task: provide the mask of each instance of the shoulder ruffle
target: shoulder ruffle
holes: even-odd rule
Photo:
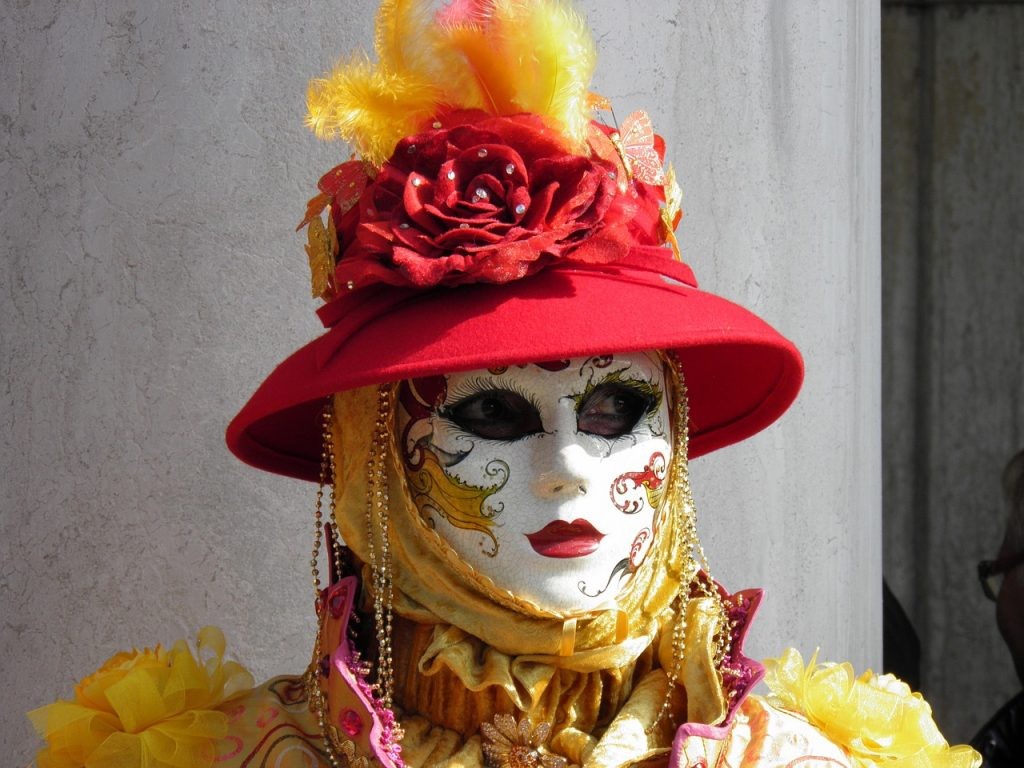
[[[875,675],[869,670],[857,678],[851,664],[817,664],[817,653],[805,667],[800,652],[790,648],[780,658],[767,660],[765,681],[772,692],[771,703],[784,709],[800,714],[846,752],[858,768],[929,766],[940,768],[977,768],[981,763],[981,756],[967,745],[949,746],[933,720],[931,708],[921,695],[892,675]]]
[[[199,631],[194,654],[183,639],[167,650],[160,646],[116,654],[77,685],[72,700],[61,700],[28,713],[30,720],[47,745],[37,755],[38,768],[128,768],[206,768],[214,763],[214,742],[227,734],[228,717],[216,708],[253,688],[253,677],[237,662],[224,660],[225,642],[223,633],[213,626]]]

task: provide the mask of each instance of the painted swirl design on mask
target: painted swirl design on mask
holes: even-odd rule
[[[630,549],[629,564],[630,572],[635,572],[642,563],[648,549],[645,545],[652,535],[651,529],[643,528],[637,535]]]
[[[624,473],[616,478],[609,491],[610,498],[615,507],[625,514],[635,514],[644,508],[645,500],[651,509],[660,509],[661,498],[664,492],[663,485],[667,472],[667,460],[662,452],[653,453],[642,471]]]
[[[449,454],[433,444],[433,429],[429,419],[447,395],[447,380],[443,375],[404,381],[399,391],[400,403],[410,417],[402,432],[404,470],[412,501],[428,524],[433,525],[435,516],[441,516],[456,528],[482,533],[489,542],[481,547],[488,556],[496,556],[499,544],[493,530],[497,518],[503,510],[503,505],[487,503],[490,497],[502,490],[509,478],[509,466],[503,461],[496,459],[485,465],[484,473],[495,482],[482,486],[472,485],[446,473],[445,468],[461,460],[466,454]]]

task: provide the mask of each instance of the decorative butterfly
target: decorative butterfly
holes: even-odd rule
[[[669,162],[665,177],[664,187],[665,201],[660,211],[663,238],[672,248],[676,260],[682,261],[679,245],[674,233],[682,217],[681,203],[682,193],[675,174],[673,166]]]
[[[630,179],[629,172],[624,162],[624,158],[620,153],[618,147],[609,136],[603,130],[593,123],[588,126],[588,145],[594,154],[615,168],[615,175],[619,192],[626,192]]]
[[[308,223],[306,252],[309,260],[312,282],[312,296],[328,301],[336,295],[333,283],[335,264],[335,257],[338,247],[337,235],[333,217],[328,213],[328,224],[326,229],[319,214],[313,216]]]
[[[339,246],[333,208],[340,215],[346,213],[359,199],[370,180],[365,163],[352,159],[333,168],[321,177],[318,183],[319,193],[308,201],[306,213],[296,230],[308,225],[306,250],[311,271],[313,297],[329,300],[335,296],[334,273]],[[326,207],[328,225],[324,226],[321,215]]]
[[[370,179],[366,166],[362,161],[352,159],[335,167],[322,176],[318,182],[318,187],[321,192],[332,198],[332,205],[340,208],[343,214],[358,200]]]
[[[611,104],[610,100],[603,96],[594,92],[588,92],[586,98],[587,107],[594,111],[611,111]]]
[[[624,120],[620,131],[613,133],[610,137],[621,157],[631,177],[643,183],[659,186],[665,184],[665,176],[662,166],[662,162],[655,147],[655,137],[649,116],[646,112],[639,110],[632,113]]]
[[[295,230],[299,230],[308,224],[323,211],[328,204],[337,209],[340,216],[346,213],[359,199],[370,180],[365,164],[358,160],[353,159],[334,167],[320,178],[318,185],[319,193],[308,201],[305,216]]]

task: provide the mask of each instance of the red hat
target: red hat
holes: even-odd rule
[[[680,360],[689,396],[691,458],[746,438],[774,422],[794,400],[802,380],[802,361],[794,345],[749,311],[699,288],[690,269],[679,260],[673,230],[679,219],[679,192],[670,169],[662,171],[663,146],[643,112],[630,115],[618,130],[578,117],[606,104],[579,84],[582,95],[556,113],[532,108],[527,95],[511,93],[504,105],[489,101],[482,110],[469,85],[438,74],[434,104],[400,115],[366,115],[365,88],[350,89],[354,76],[381,76],[389,88],[395,84],[394,66],[382,60],[380,73],[342,69],[333,81],[315,81],[310,96],[311,122],[321,133],[337,132],[360,149],[364,159],[345,162],[324,176],[305,216],[315,293],[328,301],[318,312],[328,331],[293,354],[274,370],[228,427],[227,444],[238,457],[259,468],[303,479],[319,478],[322,404],[336,391],[427,375],[595,355],[656,349],[673,351]],[[470,16],[469,27],[486,45],[468,49],[466,28],[454,37],[466,59],[500,52],[501,24],[519,31],[523,20]],[[508,79],[477,85],[489,98],[540,76],[476,63],[473,76]],[[552,57],[564,68],[564,50],[581,50],[590,39],[576,27],[577,45],[561,47]],[[516,12],[566,12],[560,5],[541,3]],[[510,58],[532,67],[545,59],[542,45],[529,57]],[[451,6],[437,25],[460,23],[451,10],[474,5]],[[459,90],[458,99],[440,89],[450,79]],[[383,146],[391,147],[390,157],[381,162]],[[327,228],[319,216],[328,207]],[[558,93],[573,95],[563,82]]]
[[[262,469],[308,480],[318,479],[322,437],[320,415],[325,398],[332,393],[366,385],[440,373],[601,354],[652,349],[673,350],[679,357],[690,398],[690,458],[744,439],[774,422],[794,400],[802,380],[802,361],[794,345],[759,318],[736,304],[699,289],[689,269],[661,247],[636,247],[621,261],[609,265],[557,264],[512,283],[468,285],[424,291],[383,286],[343,295],[320,311],[329,331],[291,355],[273,371],[228,427],[229,448],[244,461]]]

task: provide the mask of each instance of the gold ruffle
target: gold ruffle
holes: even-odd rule
[[[533,662],[527,657],[511,657],[486,646],[479,640],[452,626],[426,626],[403,622],[397,631],[404,641],[395,649],[396,696],[407,713],[422,715],[434,723],[470,736],[498,713],[528,713],[533,721],[552,723],[555,737],[569,729],[585,736],[604,730],[632,693],[636,683],[656,666],[654,646],[650,645],[641,652],[635,661],[620,668],[581,672]]]

